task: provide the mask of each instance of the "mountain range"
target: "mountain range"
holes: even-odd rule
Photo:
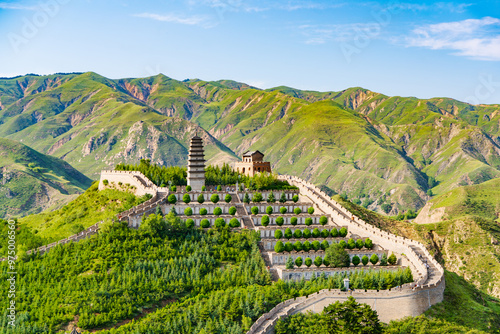
[[[448,98],[419,99],[412,97],[392,97],[357,87],[338,92],[320,92],[299,90],[283,86],[264,90],[230,80],[213,81],[191,80],[179,81],[161,75],[145,78],[112,80],[91,72],[42,76],[32,75],[0,79],[0,136],[21,142],[42,153],[62,159],[94,180],[101,169],[110,168],[120,162],[135,163],[143,157],[164,165],[182,165],[186,163],[189,138],[196,133],[205,140],[208,163],[235,162],[245,150],[257,149],[263,152],[275,171],[299,176],[320,185],[331,194],[342,194],[370,209],[393,214],[411,209],[419,210],[433,197],[462,186],[478,184],[500,177],[500,105],[472,105]]]

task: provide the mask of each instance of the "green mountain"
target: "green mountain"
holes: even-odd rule
[[[500,176],[500,105],[471,105],[447,98],[421,99],[410,97],[391,97],[357,87],[338,92],[305,91],[282,86],[267,90],[261,90],[243,83],[226,80],[209,82],[198,79],[179,81],[161,75],[145,78],[112,80],[90,73],[43,76],[27,76],[10,79],[0,79],[0,136],[21,141],[40,151],[63,159],[89,176],[96,177],[99,171],[121,162],[134,164],[143,157],[164,165],[185,165],[189,137],[198,132],[207,142],[207,157],[211,163],[235,161],[247,149],[260,149],[277,172],[295,174],[320,185],[331,193],[344,193],[353,201],[373,210],[385,209],[390,214],[422,208],[430,198],[461,186],[478,184]]]
[[[9,139],[0,138],[0,215],[4,217],[33,214],[49,208],[57,208],[84,191],[90,186],[91,180],[73,168],[68,163],[57,158],[42,154],[24,145]]]

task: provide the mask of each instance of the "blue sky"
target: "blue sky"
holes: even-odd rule
[[[205,80],[233,79],[264,88],[285,85],[301,89],[335,91],[358,86],[389,95],[414,96],[422,98],[437,97],[450,97],[473,103],[500,103],[500,1],[462,2],[405,1],[377,2],[324,1],[212,0],[158,1],[70,0],[0,1],[0,77],[29,73],[48,74],[58,72],[75,72],[94,71],[109,78],[142,77],[163,73],[175,79],[198,78]]]

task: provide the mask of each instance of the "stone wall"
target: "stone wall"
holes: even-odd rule
[[[377,290],[359,290],[347,292],[343,292],[339,290],[322,290],[312,295],[288,300],[279,304],[270,311],[259,318],[251,327],[247,334],[253,334],[274,333],[274,326],[279,319],[301,312],[305,312],[309,311],[317,313],[321,312],[325,307],[337,301],[342,302],[346,301],[350,295],[361,303],[369,304],[372,309],[376,310],[381,321],[387,323],[393,320],[398,320],[408,316],[417,316],[423,313],[432,305],[441,302],[445,287],[444,280],[441,280],[437,285],[425,288],[411,288],[412,285],[406,284],[400,287],[389,290],[375,291]]]

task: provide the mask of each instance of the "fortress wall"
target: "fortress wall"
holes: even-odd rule
[[[109,183],[113,182],[117,184],[120,182],[124,184],[129,184],[136,187],[135,194],[138,196],[142,196],[146,194],[156,195],[159,189],[141,173],[134,171],[110,171],[102,170],[101,173],[99,185],[99,191],[104,189],[107,187],[103,184],[103,180],[108,180]]]
[[[393,320],[398,320],[408,316],[418,316],[427,310],[431,305],[442,301],[445,287],[444,279],[436,286],[431,288],[411,290],[406,287],[397,288],[390,290],[385,290],[377,292],[376,290],[359,290],[347,292],[343,292],[339,290],[322,290],[310,296],[291,299],[281,303],[258,319],[246,334],[269,333],[274,333],[274,327],[278,319],[302,312],[309,312],[320,313],[327,306],[338,301],[343,302],[347,300],[351,295],[357,302],[367,304],[377,312],[381,321],[387,323]]]
[[[399,237],[383,231],[368,224],[354,216],[335,201],[329,199],[329,196],[318,189],[315,189],[316,192],[321,193],[324,198],[330,200],[328,202],[316,195],[310,188],[317,188],[312,184],[294,177],[289,177],[288,180],[300,189],[303,194],[311,197],[317,206],[326,213],[334,217],[334,221],[343,224],[348,225],[350,232],[363,236],[368,236],[375,243],[386,249],[389,249],[400,254],[404,254],[409,260],[416,271],[413,276],[417,278],[417,283],[421,285],[427,280],[427,269],[424,263],[410,246],[419,246],[418,243],[405,238]],[[433,261],[437,268],[444,274],[444,270],[428,253],[428,260]],[[421,245],[423,249],[425,252],[425,247]]]

